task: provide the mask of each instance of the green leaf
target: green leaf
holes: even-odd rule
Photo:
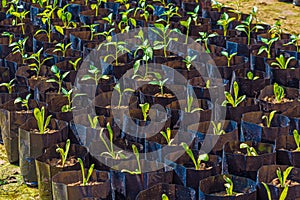
[[[64,29],[60,26],[56,25],[54,26],[57,31],[58,32],[62,35],[64,35]]]
[[[262,183],[265,188],[267,192],[268,198],[268,200],[272,200],[271,193],[269,187],[266,183],[262,182]]]

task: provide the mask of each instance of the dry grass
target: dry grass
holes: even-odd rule
[[[241,10],[245,13],[249,13],[254,5],[255,6],[257,7],[259,11],[258,17],[261,21],[272,25],[278,19],[280,19],[282,23],[283,30],[286,32],[292,33],[296,33],[300,34],[300,8],[299,6],[295,6],[290,2],[283,2],[276,0],[241,0]],[[235,8],[235,1],[223,0],[219,0],[219,2],[221,2],[230,7]]]

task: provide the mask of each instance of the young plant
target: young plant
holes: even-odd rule
[[[125,172],[133,175],[137,175],[142,173],[140,161],[140,158],[139,153],[137,148],[133,143],[132,145],[132,149],[137,161],[138,169],[137,169],[134,171],[127,170],[125,169],[121,170],[121,172]]]
[[[61,163],[63,168],[65,165],[65,163],[67,159],[69,151],[70,145],[70,139],[67,139],[65,146],[65,149],[58,147],[56,148],[56,152],[60,154],[61,158]]]
[[[76,108],[71,106],[73,105],[72,104],[75,98],[80,96],[84,96],[86,94],[83,94],[79,93],[74,95],[72,99],[71,98],[71,94],[72,96],[73,89],[72,89],[68,91],[66,89],[62,88],[62,92],[65,97],[67,97],[68,101],[68,104],[67,104],[63,106],[62,105],[61,111],[64,112],[70,112],[74,109]]]
[[[217,21],[217,25],[218,25],[223,27],[223,33],[224,37],[227,37],[227,34],[228,28],[231,22],[232,22],[236,19],[234,17],[230,18],[228,14],[225,12],[224,12],[221,17],[221,19]]]
[[[229,196],[233,196],[235,193],[233,190],[233,182],[230,178],[225,175],[223,175],[223,179],[224,179],[226,183],[224,185],[226,190],[226,194]]]
[[[241,22],[243,23],[235,27],[236,30],[243,32],[247,35],[247,44],[250,45],[251,39],[250,41],[251,37],[251,32],[253,32],[255,30],[262,30],[265,28],[259,25],[256,25],[252,26],[252,20],[253,18],[251,14],[245,19],[247,20]]]
[[[41,109],[37,108],[34,108],[34,116],[37,122],[38,127],[40,135],[41,134],[45,134],[45,132],[49,129],[47,128],[50,123],[50,122],[52,115],[49,115],[45,120],[45,109],[44,105]]]
[[[185,108],[185,112],[189,113],[193,113],[197,111],[203,111],[203,109],[201,108],[196,108],[192,109],[194,98],[193,100],[193,96],[188,94],[187,97],[187,107]]]
[[[90,126],[92,129],[96,129],[99,122],[98,120],[98,116],[94,116],[94,118],[92,118],[88,113],[88,118],[90,125]]]
[[[63,28],[69,29],[72,28],[76,28],[77,26],[77,24],[73,21],[72,20],[72,13],[71,13],[67,11],[66,12],[67,7],[71,4],[68,4],[61,8],[58,8],[57,13],[58,18],[62,20],[63,25],[62,27],[57,25],[54,26],[56,30],[62,34],[63,35],[64,35],[64,31]]]
[[[186,65],[187,70],[190,71],[191,65],[192,67],[192,63],[195,59],[196,61],[197,55],[193,55],[195,56],[186,56],[185,60],[184,58],[183,61]]]
[[[59,43],[55,45],[55,50],[54,48],[53,52],[61,52],[63,57],[66,57],[66,53],[68,49],[71,45],[73,43],[69,43],[65,45],[64,43]]]
[[[280,20],[276,20],[276,21],[269,31],[267,31],[271,34],[271,38],[273,38],[278,37],[280,41],[281,39],[282,30],[281,26],[282,24]]]
[[[234,97],[228,92],[226,91],[224,92],[226,99],[222,104],[222,106],[226,106],[227,104],[231,104],[232,107],[237,107],[240,103],[246,99],[246,95],[245,95],[238,97],[239,89],[238,83],[235,80],[233,89]]]
[[[133,8],[122,12],[119,13],[122,15],[121,20],[118,25],[118,27],[121,32],[122,33],[129,32],[130,26],[129,21],[133,27],[136,27],[136,20],[134,18],[130,17],[129,18],[129,14],[135,9]]]
[[[220,122],[216,123],[212,121],[211,123],[213,126],[213,131],[214,135],[222,135],[227,133],[222,129],[222,123]]]
[[[269,40],[265,38],[261,38],[261,41],[266,45],[261,46],[258,52],[258,56],[259,55],[265,51],[267,54],[267,58],[270,59],[271,57],[271,48],[273,43],[279,39],[278,37],[274,38],[273,38]]]
[[[279,200],[285,200],[287,196],[288,192],[288,188],[290,187],[287,186],[285,187],[284,188],[279,198]],[[271,194],[271,192],[268,185],[266,183],[262,182],[262,183],[265,188],[267,192],[268,198],[268,200],[273,200]]]
[[[198,23],[198,18],[199,14],[198,14],[200,9],[200,5],[198,5],[194,8],[193,12],[187,12],[187,14],[191,16],[191,17],[194,22],[195,26],[201,25]]]
[[[171,145],[174,139],[171,139],[171,129],[168,127],[166,130],[166,132],[162,131],[160,131],[160,133],[165,139],[169,147]]]
[[[202,43],[204,43],[205,47],[206,53],[211,53],[211,52],[208,46],[208,42],[209,38],[212,38],[218,36],[218,34],[216,33],[208,34],[205,32],[199,32],[200,37],[194,41]]]
[[[119,96],[119,100],[117,109],[118,108],[120,108],[123,96],[125,92],[134,92],[136,91],[130,88],[126,88],[122,90],[120,86],[120,83],[119,83],[115,85],[114,89],[118,92]]]
[[[140,107],[142,111],[143,116],[143,120],[146,121],[147,119],[148,113],[150,108],[150,104],[149,103],[145,103],[143,104],[139,104]]]
[[[213,0],[211,1],[211,5],[213,9],[217,9],[217,10],[220,14],[221,11],[224,6],[224,4],[220,2]]]
[[[106,148],[107,152],[102,152],[100,155],[100,156],[107,155],[113,159],[125,159],[126,157],[122,152],[122,150],[115,152],[114,148],[113,139],[113,134],[114,134],[111,127],[109,121],[106,126],[109,134],[109,138],[110,144],[109,146],[105,139],[103,135],[103,133],[104,129],[102,127],[100,130],[100,139],[101,139],[103,143]]]
[[[280,103],[281,101],[282,103],[282,101],[285,96],[284,88],[280,86],[276,83],[274,83],[273,90],[276,100],[276,101]]]
[[[98,15],[99,11],[98,13],[100,7],[101,7],[102,2],[106,3],[108,1],[106,0],[98,0],[93,4],[91,4],[91,9],[94,10],[95,10],[95,16],[98,17]]]
[[[251,11],[250,14],[251,16],[252,14],[253,19],[254,17],[255,23],[253,24],[258,25],[258,8],[255,6],[253,6]],[[258,30],[257,30],[254,32],[258,32]]]
[[[78,58],[73,62],[72,60],[67,61],[74,67],[72,68],[76,71],[77,71],[78,65],[82,58],[80,57]]]
[[[100,33],[96,33],[96,27],[100,25],[98,24],[92,24],[88,25],[83,25],[82,28],[88,28],[90,31],[90,41],[92,41],[96,36],[100,35]]]
[[[60,94],[61,93],[63,81],[67,76],[70,72],[69,71],[62,74],[61,73],[60,69],[55,65],[54,64],[51,68],[51,72],[54,74],[55,78],[51,78],[45,82],[51,83],[55,83],[58,84],[58,92],[56,93]]]
[[[233,57],[237,55],[237,52],[230,54],[226,51],[222,51],[221,54],[222,55],[226,57],[227,59],[227,66],[230,67],[231,65],[231,61],[233,58]]]
[[[154,50],[156,50],[163,49],[164,55],[166,58],[167,56],[167,49],[171,41],[178,41],[178,38],[174,38],[170,37],[171,33],[176,31],[174,30],[176,29],[169,30],[170,25],[169,24],[165,26],[165,25],[158,23],[156,23],[154,24],[155,28],[151,28],[152,31],[159,36],[161,40],[155,41],[154,42]]]
[[[162,194],[162,200],[169,200],[168,196],[166,194]]]
[[[1,82],[0,87],[6,87],[8,91],[8,92],[10,95],[13,91],[13,87],[16,85],[14,83],[15,79],[13,79],[7,83],[2,83]]]
[[[155,10],[153,5],[149,4],[146,3],[146,1],[142,1],[140,2],[138,7],[136,7],[134,14],[134,16],[136,16],[138,11],[140,11],[140,17],[144,17],[144,19],[147,23],[150,15],[149,9],[150,10],[154,11]]]
[[[281,171],[281,170],[279,167],[276,171],[277,177],[279,180],[280,186],[283,187],[283,188],[289,186],[286,184],[287,180],[287,179],[290,173],[293,168],[294,167],[288,167],[285,171]]]
[[[269,129],[271,127],[271,123],[274,117],[276,112],[278,111],[275,110],[273,111],[269,114],[269,116],[266,115],[262,116],[262,119],[265,119],[267,126]]]
[[[41,58],[41,54],[43,50],[43,48],[41,48],[38,52],[31,54],[32,55],[27,58],[28,60],[32,60],[36,61],[28,66],[32,68],[29,70],[35,71],[36,73],[36,79],[38,79],[40,72],[41,68],[47,60],[49,60],[53,58],[51,57],[47,57],[42,60]]]
[[[45,33],[48,39],[48,43],[51,43],[51,32],[52,34],[51,25],[51,17],[54,11],[53,9],[46,8],[43,12],[38,14],[38,16],[40,16],[42,20],[42,23],[45,25],[46,29],[40,29],[33,35],[35,36],[41,33]]]
[[[260,79],[259,78],[259,76],[254,76],[253,72],[249,71],[248,73],[247,71],[247,79],[255,81],[254,80]]]
[[[27,57],[27,55],[25,51],[26,43],[28,39],[28,37],[27,37],[23,39],[20,39],[16,42],[10,43],[12,44],[8,46],[11,47],[12,47],[12,53],[14,54],[19,53],[21,55],[22,59],[22,64],[25,64],[25,60]]]
[[[209,159],[209,158],[208,154],[199,154],[197,160],[197,162],[192,151],[186,143],[182,143],[181,145],[184,149],[187,154],[193,162],[196,170],[200,170],[201,166],[201,162],[204,161],[208,161]]]
[[[85,170],[83,162],[81,158],[78,158],[78,162],[80,163],[82,175],[82,182],[83,186],[87,186],[87,182],[88,183],[93,172],[94,166],[94,164],[92,164],[88,170],[87,177],[85,174]]]
[[[31,96],[30,92],[26,97],[25,99],[20,98],[22,97],[17,97],[14,102],[14,104],[21,103],[21,106],[26,108],[27,111],[29,111],[29,104],[28,106],[30,96]]]
[[[10,46],[12,43],[14,35],[13,33],[5,32],[4,31],[1,35],[5,37],[8,37],[9,41],[8,45]]]
[[[296,151],[300,152],[300,136],[297,130],[294,130],[293,133],[294,138],[296,145],[297,146]]]
[[[115,23],[113,19],[113,13],[111,13],[107,16],[102,18],[102,20],[106,21],[108,24],[109,25],[112,27],[113,27]]]
[[[25,11],[20,12],[16,12],[15,10],[15,12],[11,12],[11,15],[15,16],[17,20],[16,19],[16,24],[14,25],[21,26],[22,34],[25,35],[25,31],[24,26],[25,25],[24,20],[25,19],[27,14],[31,12],[29,11],[23,10]],[[20,23],[17,23],[18,19]]]
[[[165,22],[168,26],[170,23],[170,19],[175,16],[181,17],[182,16],[178,13],[178,9],[180,9],[176,6],[168,6],[169,9],[165,9],[165,10],[160,16],[161,18],[155,22]],[[165,18],[167,19],[164,19]]]
[[[105,36],[105,40],[108,42],[111,42],[112,40],[112,34],[115,29],[116,28],[112,28],[107,31],[100,32],[99,35],[103,36],[104,38]]]
[[[158,2],[165,8],[167,8],[169,4],[167,4],[165,0],[153,0],[153,2]]]
[[[180,21],[180,25],[186,28],[186,33],[185,44],[188,44],[188,41],[190,29],[190,25],[192,20],[190,16],[186,21]]]
[[[130,2],[129,4],[128,0],[115,0],[115,2],[119,3],[125,7],[127,11],[130,7]]]
[[[116,66],[120,65],[119,64],[119,55],[121,55],[125,53],[131,53],[129,49],[126,47],[127,43],[123,41],[110,41],[112,42],[108,42],[99,45],[98,50],[104,45],[106,47],[112,46],[115,49],[111,51],[115,53],[113,54],[109,54],[104,57],[104,62],[107,62],[108,58],[110,58],[111,57],[115,63]]]
[[[109,78],[109,76],[105,75],[102,74],[100,70],[96,67],[92,65],[90,65],[90,69],[88,71],[89,74],[85,74],[81,79],[83,81],[91,80],[95,81],[95,84],[98,85],[98,84],[101,78],[102,79],[108,80]]]
[[[286,60],[284,56],[284,55],[281,54],[279,57],[276,57],[276,61],[278,62],[273,62],[272,61],[271,66],[277,66],[281,69],[287,69],[291,60],[295,59],[295,57],[290,57]]]
[[[156,79],[155,81],[151,81],[147,84],[154,85],[155,85],[159,86],[160,90],[160,93],[163,97],[164,93],[164,92],[163,88],[168,79],[169,78],[167,78],[163,80],[162,79],[161,75],[159,73],[155,73]]]
[[[250,147],[249,145],[245,143],[241,143],[240,145],[240,149],[246,149],[247,151],[247,156],[258,156],[258,154],[254,147]]]
[[[300,53],[300,47],[299,49],[300,43],[300,34],[296,35],[297,34],[292,34],[290,37],[290,42],[289,42],[285,44],[284,45],[284,46],[289,45],[294,45],[296,49],[296,52]]]

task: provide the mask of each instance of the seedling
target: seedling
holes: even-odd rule
[[[160,131],[160,134],[166,139],[168,146],[170,146],[174,139],[171,139],[171,129],[168,127],[166,130],[166,132],[162,131]]]
[[[169,200],[168,196],[166,194],[162,194],[162,200]]]
[[[67,159],[69,151],[70,145],[70,139],[67,139],[65,146],[65,149],[61,148],[60,147],[56,148],[56,152],[59,153],[60,153],[62,165],[63,168],[65,165],[65,163]]]
[[[5,32],[4,31],[1,35],[9,38],[9,42],[8,45],[10,46],[12,43],[14,35],[13,33]]]
[[[154,49],[156,50],[163,49],[164,53],[164,56],[167,57],[167,49],[171,41],[178,41],[178,38],[174,38],[170,37],[172,32],[175,32],[175,29],[169,30],[170,25],[169,24],[165,26],[165,25],[158,23],[156,23],[154,24],[155,28],[151,28],[152,31],[159,36],[161,40],[157,41],[154,41]]]
[[[265,38],[261,38],[261,41],[266,45],[261,46],[258,52],[258,56],[259,55],[265,51],[267,54],[267,58],[270,59],[271,57],[271,48],[273,43],[279,39],[278,37],[274,38],[273,38],[269,40]]]
[[[217,21],[217,25],[219,25],[223,27],[223,33],[224,37],[227,37],[227,33],[228,29],[230,23],[234,21],[235,19],[234,17],[230,18],[229,19],[229,15],[225,12],[224,12],[221,17],[221,19]]]
[[[8,91],[8,92],[10,95],[13,91],[13,87],[16,85],[14,83],[15,79],[13,79],[7,83],[2,83],[1,82],[0,87],[6,87]]]
[[[57,13],[58,18],[62,20],[63,24],[63,27],[59,26],[54,26],[56,30],[62,34],[63,35],[64,35],[64,31],[63,28],[67,28],[68,29],[72,27],[75,28],[77,27],[77,24],[76,23],[72,21],[72,13],[71,13],[67,11],[66,12],[66,8],[71,4],[68,4],[66,5],[62,8],[58,8]]]
[[[233,89],[234,87],[233,93],[234,91],[234,97],[228,92],[226,91],[224,92],[226,99],[222,104],[222,106],[226,106],[227,104],[231,104],[232,107],[237,107],[240,103],[246,99],[246,95],[245,95],[238,97],[239,89],[238,83],[235,80],[234,85]]]
[[[220,2],[213,0],[211,2],[211,4],[212,8],[217,9],[218,13],[219,11],[219,14],[224,6],[224,4]]]
[[[185,44],[188,44],[188,39],[190,30],[190,26],[192,19],[190,16],[186,21],[180,21],[180,25],[184,26],[186,29],[186,33]]]
[[[153,0],[153,2],[158,2],[165,8],[169,7],[168,6],[168,5],[165,0]]]
[[[300,53],[300,47],[299,49],[300,43],[300,33],[299,35],[293,34],[290,36],[290,42],[289,42],[285,44],[284,45],[284,46],[289,45],[294,45],[296,49],[296,52]]]
[[[161,22],[161,21],[166,23],[168,26],[170,23],[170,19],[175,16],[181,17],[182,16],[178,13],[178,9],[179,9],[176,5],[175,7],[173,6],[168,6],[169,9],[166,9],[160,16],[161,18],[155,22]],[[165,17],[166,19],[163,18]],[[169,5],[171,5],[170,3]]]
[[[127,43],[123,41],[110,41],[112,42],[107,42],[104,44],[103,45],[107,47],[111,46],[115,49],[111,51],[115,53],[113,54],[109,54],[104,57],[104,62],[108,62],[107,61],[110,56],[115,62],[115,65],[118,66],[119,64],[119,55],[121,55],[125,53],[131,53],[129,49],[126,47]],[[98,50],[102,47],[102,44],[100,44]]]
[[[14,104],[21,103],[21,106],[26,108],[27,111],[29,111],[29,104],[28,106],[30,96],[32,95],[30,94],[28,94],[25,99],[20,98],[22,97],[17,97],[14,102]]]
[[[247,35],[247,44],[250,45],[251,39],[250,41],[251,37],[251,32],[253,32],[255,30],[262,30],[265,28],[259,25],[257,25],[252,26],[252,19],[253,19],[252,15],[251,14],[246,18],[246,20],[241,22],[243,23],[235,27],[236,30],[243,32]],[[251,25],[252,27],[251,29]]]
[[[227,133],[222,129],[222,123],[220,122],[216,123],[212,121],[211,123],[213,126],[213,131],[214,135],[222,135]]]
[[[101,74],[101,71],[96,67],[92,65],[90,65],[90,69],[88,71],[89,74],[85,74],[81,79],[83,81],[92,80],[94,81],[97,86],[100,80],[101,79],[108,80],[109,78],[109,76]]]
[[[193,55],[195,56],[186,56],[185,60],[184,58],[183,61],[186,65],[187,70],[190,71],[191,65],[192,67],[192,63],[195,59],[196,61],[197,55]]]
[[[280,198],[279,196],[279,200],[285,200],[287,196],[288,192],[288,188],[290,187],[286,186],[281,193]],[[262,183],[265,188],[267,192],[268,198],[268,200],[273,200],[271,194],[271,192],[268,185],[266,183],[262,182]]]
[[[72,104],[75,98],[80,96],[84,96],[86,94],[83,94],[79,93],[74,95],[72,99],[71,98],[71,94],[72,96],[73,89],[72,89],[68,91],[66,89],[62,88],[62,92],[65,97],[67,97],[68,101],[68,104],[67,104],[63,106],[62,107],[61,111],[64,112],[70,112],[74,109],[76,108],[71,106],[73,105]]]
[[[92,4],[91,5],[91,9],[94,10],[95,10],[95,16],[98,17],[98,12],[100,7],[103,1],[105,3],[108,1],[106,0],[97,0],[96,3]]]
[[[295,57],[290,57],[286,60],[284,56],[284,55],[281,54],[279,57],[276,57],[276,61],[278,62],[273,62],[272,61],[271,66],[277,66],[281,69],[287,69],[291,60],[295,59]]]
[[[98,24],[91,24],[89,25],[85,25],[81,26],[84,28],[88,28],[90,31],[90,40],[91,42],[94,38],[95,37],[99,35],[100,35],[100,33],[96,33],[96,27],[100,25]]]
[[[107,155],[113,159],[126,159],[126,156],[121,152],[124,150],[121,150],[117,152],[115,152],[114,147],[113,140],[113,136],[114,134],[111,127],[109,121],[106,126],[107,130],[108,130],[109,136],[110,144],[107,143],[103,135],[103,133],[104,129],[102,127],[100,130],[100,139],[101,139],[103,143],[106,148],[107,152],[102,152],[100,155],[100,156]]]
[[[234,13],[238,15],[238,19],[236,20],[240,21],[241,20],[242,12],[240,9],[241,5],[241,0],[235,0],[235,3],[236,9],[233,9],[229,10],[229,11]]]
[[[88,183],[93,172],[94,166],[94,164],[92,164],[88,170],[87,177],[85,174],[85,170],[83,162],[81,158],[78,158],[78,162],[80,163],[82,176],[82,182],[83,186],[87,186],[87,182]]]
[[[296,151],[300,152],[300,136],[297,130],[294,130],[293,133],[294,138],[296,145],[297,146]]]
[[[206,53],[211,53],[211,52],[208,46],[208,42],[209,38],[212,38],[218,36],[218,34],[216,33],[208,34],[205,32],[199,32],[200,37],[194,41],[202,43],[204,43],[205,47]]]
[[[284,88],[280,86],[276,83],[274,83],[273,90],[276,100],[278,103],[282,102],[283,98],[284,100],[285,95]]]
[[[283,188],[289,186],[286,184],[287,180],[287,179],[290,173],[293,168],[294,167],[289,167],[284,171],[282,172],[280,168],[279,167],[276,171],[277,177],[279,180],[280,186],[283,187]]]
[[[140,2],[139,6],[135,9],[134,16],[136,16],[138,11],[140,11],[140,17],[144,17],[144,19],[147,23],[150,15],[149,9],[150,10],[154,11],[154,9],[153,5],[149,4],[148,5],[145,1],[141,1],[143,2]]]
[[[134,92],[136,91],[130,88],[126,88],[122,90],[121,91],[120,83],[119,83],[117,84],[116,84],[114,88],[119,94],[119,98],[118,107],[116,108],[120,108],[123,96],[125,92]]]
[[[53,14],[54,10],[55,9],[52,9],[46,8],[43,12],[38,14],[42,19],[42,23],[48,28],[44,29],[40,29],[33,35],[35,36],[41,33],[45,33],[46,34],[48,39],[48,43],[51,43],[51,32],[52,34],[51,25],[51,15]]]
[[[14,11],[16,12],[11,12],[11,15],[15,16],[18,20],[19,18],[20,23],[18,24],[16,23],[15,25],[17,25],[21,26],[22,34],[25,35],[25,31],[24,26],[25,25],[24,20],[26,17],[26,15],[31,11],[27,11],[25,10],[21,12],[18,12]],[[17,22],[17,20],[15,21]]]
[[[61,52],[63,57],[66,57],[66,53],[68,49],[71,45],[73,43],[69,43],[65,45],[64,43],[59,43],[55,45],[56,48],[52,51],[55,52]]]
[[[187,12],[187,14],[191,16],[191,17],[194,22],[195,26],[197,26],[201,24],[198,24],[198,17],[199,13],[198,15],[200,9],[200,5],[198,5],[194,8],[193,12]]]
[[[185,108],[185,112],[189,113],[193,113],[197,111],[203,111],[203,109],[201,108],[196,108],[192,109],[194,99],[192,98],[194,97],[188,94],[187,97],[187,107]]]
[[[248,73],[247,71],[247,78],[250,80],[254,80],[252,81],[259,79],[259,76],[254,76],[253,72],[249,71]]]
[[[111,42],[112,40],[112,33],[115,29],[116,28],[112,28],[107,31],[100,32],[99,35],[100,35],[104,37],[106,38],[104,39],[108,42]]]
[[[69,71],[62,74],[61,73],[60,69],[55,65],[54,64],[51,68],[51,72],[54,74],[55,78],[52,78],[46,81],[46,82],[50,83],[54,83],[58,84],[58,92],[56,93],[60,94],[61,93],[63,81],[67,76],[70,72]]]
[[[130,22],[133,27],[136,27],[136,20],[134,18],[130,17],[129,16],[130,12],[131,12],[135,9],[133,8],[130,9],[123,12],[120,12],[120,13],[122,16],[121,20],[118,25],[118,27],[121,32],[122,33],[129,32],[130,27],[129,22]]]
[[[278,37],[280,41],[281,39],[282,30],[281,26],[282,24],[280,20],[276,20],[276,21],[269,31],[270,35],[271,33],[271,38],[273,38]]]
[[[76,72],[77,70],[78,65],[82,58],[80,57],[78,58],[73,62],[72,60],[69,60],[69,62],[73,67],[73,68]]]
[[[25,48],[28,37],[27,37],[23,39],[20,39],[16,42],[10,43],[12,44],[8,46],[13,48],[12,49],[13,54],[19,53],[21,55],[22,59],[22,64],[25,64],[25,62],[24,62],[27,57],[27,54],[25,52]]]
[[[273,119],[275,114],[277,111],[276,110],[272,111],[269,115],[269,116],[266,115],[262,116],[262,119],[265,119],[267,126],[269,129],[271,127],[271,123]]]
[[[45,116],[45,109],[44,105],[41,109],[37,108],[34,108],[34,116],[37,122],[38,127],[40,135],[41,134],[45,134],[45,132],[49,129],[47,128],[50,122],[52,115],[49,115],[46,119]]]
[[[137,147],[133,144],[132,143],[132,148],[133,152],[135,155],[137,161],[138,167],[139,168],[134,171],[133,171],[128,170],[124,169],[120,171],[123,172],[129,173],[133,175],[137,175],[142,173],[141,168],[140,160],[139,157],[139,153]]]
[[[227,59],[227,66],[230,67],[231,65],[231,61],[233,58],[233,57],[237,55],[237,52],[230,54],[228,52],[224,51],[222,51],[221,54],[222,55],[226,57]]]
[[[45,62],[53,58],[51,57],[47,57],[42,60],[41,58],[41,54],[43,50],[43,48],[41,48],[38,52],[31,54],[31,56],[26,59],[31,60],[29,59],[36,61],[28,66],[32,68],[29,69],[36,72],[36,78],[37,80],[40,74],[41,67],[43,66]]]
[[[168,79],[169,78],[167,78],[163,80],[162,79],[161,75],[159,73],[155,73],[156,79],[158,80],[152,81],[151,81],[147,84],[155,85],[159,86],[160,90],[160,94],[163,95],[164,95],[164,91],[163,88]]]
[[[251,12],[250,13],[254,19],[255,21],[255,25],[259,24],[258,23],[258,8],[255,6],[253,6]],[[258,31],[257,29],[256,32]]]
[[[127,11],[130,7],[130,2],[129,4],[128,0],[115,0],[115,2],[122,4],[126,9]]]
[[[143,120],[146,121],[147,119],[148,113],[150,108],[150,104],[149,103],[145,103],[143,104],[139,104],[140,107],[142,111],[143,116]]]
[[[92,129],[96,129],[99,122],[98,120],[98,116],[94,116],[94,118],[92,118],[88,113],[88,118],[90,125],[90,126]]]
[[[201,162],[204,161],[208,161],[209,159],[209,158],[208,154],[199,154],[197,160],[197,162],[192,151],[187,144],[183,142],[182,144],[181,142],[181,145],[184,149],[187,154],[193,162],[196,170],[200,170],[201,166]]]
[[[225,175],[223,175],[223,179],[224,179],[226,183],[224,184],[226,191],[226,192],[228,196],[232,196],[236,193],[233,191],[233,182],[230,178]]]
[[[245,143],[241,143],[240,145],[240,149],[246,149],[247,151],[247,156],[258,156],[258,154],[254,147],[250,147],[249,145]]]

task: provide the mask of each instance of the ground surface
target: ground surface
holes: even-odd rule
[[[241,3],[241,10],[245,13],[250,13],[252,6],[257,6],[259,10],[259,19],[266,23],[273,24],[277,19],[281,19],[283,28],[287,32],[300,34],[300,7],[293,6],[291,3],[281,2],[274,0],[258,0],[246,0]],[[17,200],[38,199],[38,190],[34,188],[30,188],[23,184],[22,178],[20,175],[20,170],[18,166],[9,164],[6,157],[5,151],[3,145],[0,145],[0,200],[9,200],[13,199]],[[219,0],[226,5],[234,7],[234,1]]]

